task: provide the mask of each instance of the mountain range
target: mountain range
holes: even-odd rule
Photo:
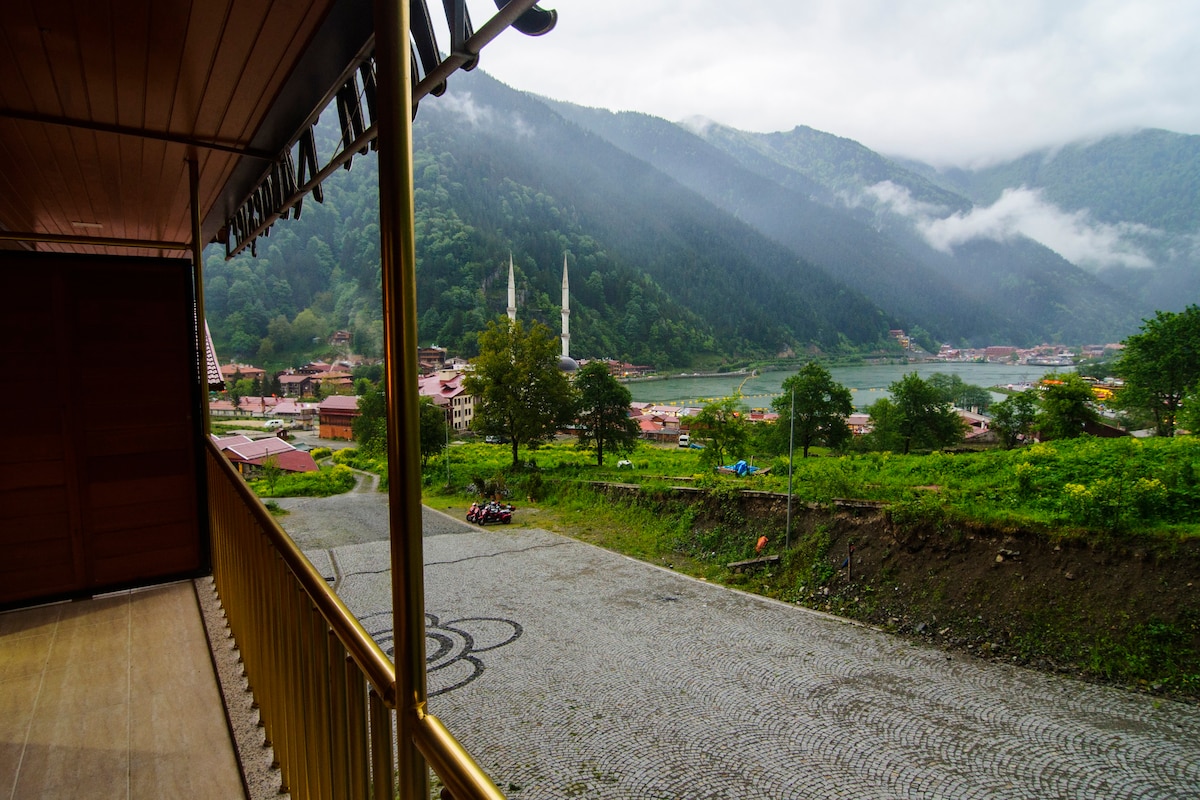
[[[422,103],[415,125],[419,328],[422,340],[471,356],[476,332],[504,311],[509,254],[517,271],[522,315],[556,326],[564,258],[571,278],[572,354],[674,366],[811,352],[888,350],[890,329],[904,328],[924,346],[1103,342],[1123,339],[1156,310],[1179,310],[1196,298],[1200,277],[1200,137],[1150,130],[1064,147],[981,169],[945,171],[876,153],[853,141],[804,127],[777,133],[750,133],[696,119],[677,124],[647,115],[585,108],[519,92],[478,71],[457,76],[446,95]],[[279,224],[257,259],[208,259],[206,294],[217,346],[259,361],[283,360],[317,329],[351,326],[360,352],[378,345],[378,214],[373,155],[327,184],[325,204],[306,203],[302,218]]]

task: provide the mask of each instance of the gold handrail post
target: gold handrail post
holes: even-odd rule
[[[414,744],[418,716],[426,704],[421,489],[418,424],[416,298],[413,165],[412,160],[412,91],[409,3],[402,0],[374,0],[379,146],[380,244],[385,340],[388,440],[389,510],[395,653],[398,756],[397,777],[400,798],[428,798],[429,782],[427,763]]]

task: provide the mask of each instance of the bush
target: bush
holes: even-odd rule
[[[249,483],[250,488],[261,497],[282,497],[297,496],[324,497],[351,491],[357,483],[357,475],[347,466],[338,465],[331,468],[324,468],[316,472],[294,473],[281,476],[272,488],[266,480],[257,480]]]

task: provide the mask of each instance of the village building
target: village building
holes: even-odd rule
[[[210,415],[214,417],[265,417],[272,413],[275,407],[279,402],[279,398],[272,396],[243,396],[238,398],[236,408],[232,400],[226,399],[211,400],[209,404]]]
[[[280,438],[270,437],[255,439],[242,435],[223,437],[212,435],[213,442],[226,458],[248,479],[259,475],[263,467],[269,460],[285,472],[300,473],[318,471],[318,467],[311,455],[305,451],[299,450]]]
[[[272,413],[274,417],[285,420],[306,429],[311,428],[312,422],[316,418],[318,403],[307,403],[285,398],[280,400],[276,405]]]
[[[445,348],[432,347],[420,347],[418,350],[418,363],[420,372],[424,375],[440,371],[446,368],[446,352]]]
[[[249,379],[257,382],[261,385],[266,376],[265,370],[251,365],[245,364],[230,363],[230,364],[220,366],[219,370],[222,380],[228,385],[234,381],[244,379]]]
[[[278,378],[281,392],[288,397],[303,397],[315,395],[315,389],[316,383],[311,374],[281,374]]]
[[[418,379],[418,393],[422,396],[432,397],[434,403],[445,411],[448,423],[457,434],[470,430],[471,422],[474,414],[475,398],[466,391],[463,385],[465,376],[462,372],[444,371]]]
[[[353,440],[352,424],[359,415],[357,396],[348,396],[336,395],[328,397],[318,405],[319,437],[325,439],[332,439]]]

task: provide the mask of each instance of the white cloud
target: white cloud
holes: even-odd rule
[[[1095,270],[1110,267],[1147,268],[1155,265],[1137,243],[1137,238],[1157,236],[1158,232],[1144,225],[1131,223],[1110,224],[1093,220],[1088,210],[1066,211],[1043,199],[1041,191],[1024,187],[1006,189],[992,206],[973,208],[969,211],[940,216],[937,207],[913,199],[908,189],[888,181],[867,188],[866,193],[891,211],[913,221],[917,229],[932,247],[948,253],[958,246],[977,239],[987,239],[1004,242],[1017,237],[1025,237],[1041,243],[1077,266]]]
[[[865,194],[887,207],[895,213],[908,218],[928,219],[946,211],[945,207],[916,200],[907,188],[896,184],[891,181],[883,181],[867,188]]]
[[[486,106],[477,105],[471,92],[464,91],[460,92],[451,92],[441,97],[436,99],[436,106],[440,109],[462,118],[474,127],[479,127],[493,120],[493,110]]]
[[[435,106],[439,109],[459,117],[475,128],[487,126],[494,131],[502,127],[507,127],[520,137],[529,138],[534,136],[536,130],[520,115],[507,112],[500,112],[496,109],[477,103],[471,92],[467,91],[447,92],[449,93],[436,99]]]

